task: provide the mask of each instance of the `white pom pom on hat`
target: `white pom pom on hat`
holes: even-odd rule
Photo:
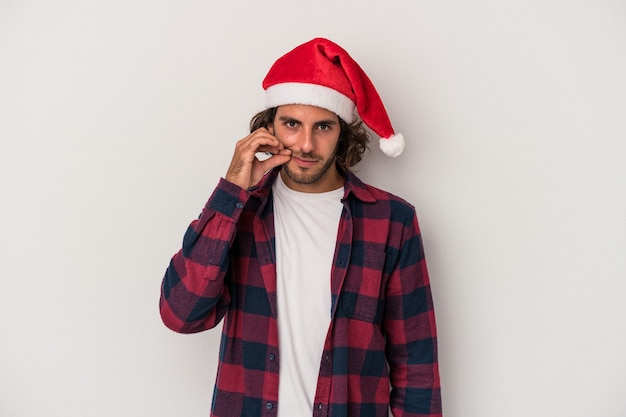
[[[278,59],[270,69],[263,82],[263,87],[266,92],[266,109],[289,104],[303,104],[317,106],[333,112],[348,123],[354,122],[358,116],[370,129],[380,137],[379,146],[386,155],[395,157],[401,154],[404,148],[404,137],[395,133],[381,99],[372,82],[361,68],[344,49],[331,41],[323,38],[317,38],[298,46]]]

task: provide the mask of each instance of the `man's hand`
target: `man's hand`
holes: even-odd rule
[[[257,184],[265,173],[271,169],[287,162],[291,159],[291,151],[287,149],[265,128],[260,128],[237,142],[232,160],[225,178],[228,181],[239,186],[245,190]],[[259,152],[271,153],[273,155],[262,161],[255,156]]]

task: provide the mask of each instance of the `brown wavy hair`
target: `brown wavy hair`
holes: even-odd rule
[[[368,143],[370,139],[370,135],[364,126],[362,121],[358,119],[354,122],[349,124],[340,118],[339,119],[341,129],[336,156],[338,166],[344,169],[348,169],[354,166],[361,161],[364,153],[368,148]],[[277,108],[273,107],[257,113],[252,119],[250,123],[250,133],[262,127],[267,128],[274,123]]]

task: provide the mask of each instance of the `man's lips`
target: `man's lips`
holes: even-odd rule
[[[305,167],[310,167],[316,164],[319,161],[316,159],[309,159],[303,158],[296,156],[292,156],[292,161],[294,161],[298,166]]]

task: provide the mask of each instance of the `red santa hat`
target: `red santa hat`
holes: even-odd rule
[[[271,68],[263,81],[263,87],[266,92],[266,109],[289,104],[303,104],[317,106],[333,112],[346,122],[351,123],[355,121],[358,115],[365,124],[381,138],[379,144],[382,151],[387,155],[395,157],[401,154],[404,148],[404,137],[395,133],[381,99],[371,81],[361,68],[342,47],[326,39],[316,38],[295,48],[277,60]]]

